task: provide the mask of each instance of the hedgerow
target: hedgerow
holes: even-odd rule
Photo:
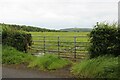
[[[89,50],[90,56],[91,58],[96,57],[102,55],[111,54],[115,56],[118,56],[120,51],[120,45],[119,41],[120,43],[120,39],[119,35],[120,37],[120,31],[119,33],[118,28],[116,24],[110,24],[106,23],[108,24],[102,23],[101,23],[96,26],[94,28],[91,32],[90,35],[90,45],[91,43]]]
[[[14,28],[9,28],[9,26],[5,27],[3,27],[2,34],[2,44],[5,45],[11,46],[16,48],[17,50],[27,52],[28,47],[31,46],[32,41],[32,37],[31,34],[26,33],[22,31],[15,30]]]

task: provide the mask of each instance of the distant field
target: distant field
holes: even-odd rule
[[[88,42],[88,36],[86,36],[90,33],[88,32],[29,32],[32,34],[33,38],[33,40],[43,40],[43,37],[42,36],[46,36],[46,40],[57,40],[58,35],[60,37],[60,41],[66,41],[71,42],[69,41],[74,41],[73,37],[76,36],[84,36],[80,38],[77,38],[77,41],[84,42]],[[35,37],[37,36],[41,36],[42,37]],[[84,37],[85,36],[87,37]]]
[[[76,50],[77,53],[83,52],[82,53],[86,51],[87,51],[87,47],[88,45],[87,43],[89,42],[88,38],[89,32],[30,32],[32,35],[33,42],[33,46],[32,47],[38,50],[43,51],[44,51],[44,35],[45,37],[45,51],[56,51],[57,53],[58,47],[58,35],[59,37],[59,44],[60,42],[59,50],[65,52],[69,53],[73,53],[74,51],[74,45],[75,47],[74,43],[75,45],[74,40],[75,40],[74,37],[78,37],[76,39],[76,47],[77,45]]]
[[[46,36],[85,36],[90,33],[88,32],[29,32],[33,35],[37,35]]]

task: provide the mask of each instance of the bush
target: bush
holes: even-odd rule
[[[119,48],[120,44],[118,43],[118,39],[120,39],[118,36],[120,36],[120,34],[118,34],[118,29],[116,24],[110,24],[100,23],[99,25],[95,26],[93,30],[91,31],[90,36],[90,42],[91,44],[89,50],[90,56],[91,58],[96,57],[100,55],[112,54],[116,56],[118,56],[119,55],[120,47]]]
[[[58,57],[54,55],[50,55],[46,54],[46,55],[39,57],[38,57],[31,62],[30,63],[28,67],[34,68],[35,67],[39,68],[41,70],[50,70],[62,68],[70,64],[70,61],[69,61],[65,59],[58,58]]]
[[[120,52],[120,27],[119,25],[118,31],[118,35],[117,40],[118,38],[118,44],[117,42],[118,47],[117,48],[118,52]]]
[[[78,77],[83,78],[119,78],[119,74],[117,73],[119,73],[118,68],[118,57],[107,56],[103,56],[101,57],[100,55],[99,57],[91,59],[85,60],[79,63],[72,67],[71,72]]]
[[[24,53],[19,51],[12,47],[8,46],[3,46],[2,49],[2,64],[16,64],[29,63],[31,60],[32,62],[32,60],[34,57],[28,54],[24,54]]]
[[[11,46],[16,48],[16,49],[20,51],[25,51],[26,53],[29,45],[30,47],[32,42],[32,38],[31,34],[25,33],[26,32],[16,30],[8,27],[4,27],[2,33],[2,44],[5,45]]]

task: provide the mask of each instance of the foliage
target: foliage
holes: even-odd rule
[[[53,30],[42,28],[30,26],[22,25],[16,25],[10,24],[6,24],[2,23],[4,24],[0,23],[0,26],[4,26],[2,27],[9,26],[11,28],[13,28],[17,30],[21,30],[29,32],[61,32],[58,30]]]
[[[28,64],[28,67],[35,68],[33,67],[38,67],[39,69],[46,70],[50,70],[62,68],[70,64],[71,64],[71,62],[65,59],[58,58],[57,56],[53,55],[47,54],[43,56],[38,57],[30,55],[31,54],[24,54],[24,53],[19,51],[12,47],[8,46],[3,46],[2,49],[3,49],[2,52],[2,64],[25,64],[23,63]]]
[[[117,41],[118,46],[117,44],[118,48],[117,46],[118,50],[117,48],[118,52],[120,52],[120,27],[119,25],[118,32],[118,36],[117,34],[118,43]]]
[[[19,51],[12,47],[8,46],[3,46],[2,49],[2,64],[16,64],[29,63],[31,60],[32,62],[32,60],[34,57],[28,54],[24,54],[24,53]]]
[[[4,27],[3,26],[2,37],[2,44],[5,45],[11,46],[16,48],[16,49],[20,51],[24,51],[27,52],[28,47],[31,46],[32,41],[32,37],[31,34],[26,33],[22,31],[15,30],[14,28],[11,28],[8,26]]]
[[[65,59],[58,58],[58,57],[54,55],[46,54],[46,55],[39,57],[35,58],[32,62],[31,61],[28,67],[34,68],[35,67],[39,68],[41,70],[50,70],[62,68],[70,64],[70,61],[69,61]]]
[[[88,59],[83,61],[79,63],[78,63],[72,67],[71,72],[78,77],[83,78],[119,78],[118,73],[119,73],[118,68],[118,57],[107,56],[103,56],[101,57],[100,55],[99,57],[91,59]]]
[[[96,26],[94,28],[91,32],[90,35],[90,43],[91,43],[89,51],[91,59],[92,57],[96,57],[100,55],[111,54],[115,55],[116,56],[120,55],[119,54],[120,49],[119,45],[120,45],[118,42],[118,38],[119,40],[120,38],[117,37],[120,35],[120,33],[118,36],[118,29],[116,24],[110,24],[106,23],[108,24],[102,23],[101,23]]]

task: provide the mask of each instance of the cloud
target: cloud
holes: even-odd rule
[[[107,21],[111,22],[113,21],[117,21],[117,15],[118,11],[117,10],[118,0],[88,0],[90,1],[86,0],[0,0],[0,11],[1,9],[0,16],[0,22],[9,23],[21,24],[30,25],[39,26],[52,29],[56,29],[72,27],[91,27],[98,21]]]

